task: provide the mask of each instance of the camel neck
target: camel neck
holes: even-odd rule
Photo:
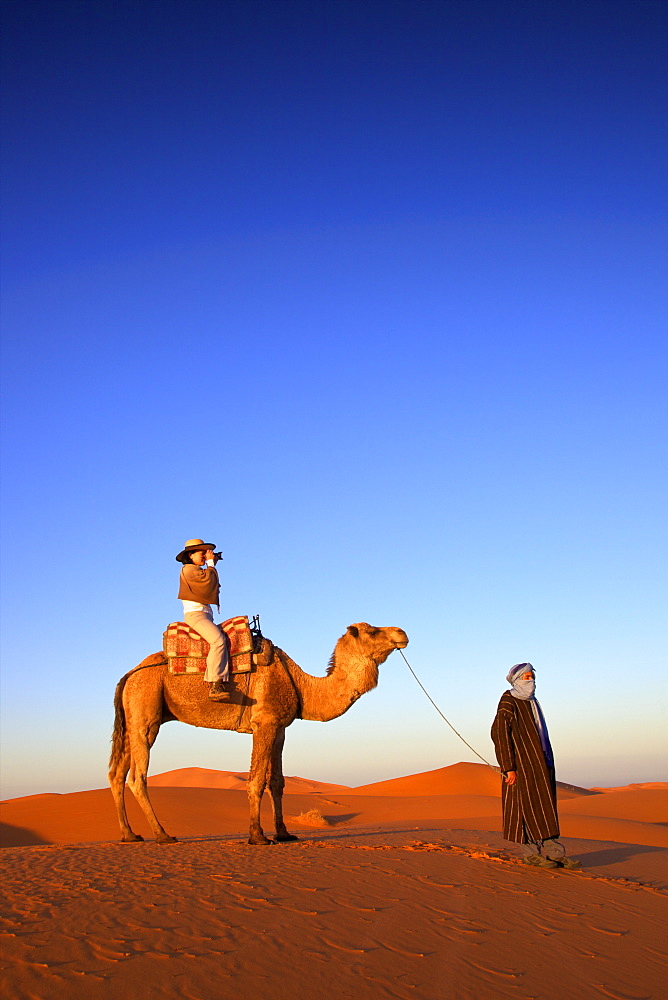
[[[353,664],[342,665],[338,663],[331,668],[327,676],[319,677],[306,673],[283,652],[282,658],[299,694],[301,705],[301,718],[305,720],[326,722],[338,717],[346,712],[359,697],[376,686],[378,681],[378,670],[374,661],[366,658]]]

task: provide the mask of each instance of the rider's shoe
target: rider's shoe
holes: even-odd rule
[[[230,690],[231,682],[218,679],[212,683],[211,682],[208,699],[215,701],[230,701]]]

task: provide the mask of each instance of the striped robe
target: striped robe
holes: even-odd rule
[[[505,839],[520,843],[543,840],[560,836],[556,802],[556,785],[554,768],[547,765],[530,702],[515,698],[507,691],[501,697],[491,733],[501,771],[517,771],[517,779],[515,785],[502,784],[503,835]]]

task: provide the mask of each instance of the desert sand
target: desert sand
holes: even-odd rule
[[[582,862],[582,871],[537,870],[521,865],[517,848],[500,836],[500,778],[483,764],[463,763],[428,772],[354,788],[301,778],[287,778],[285,806],[288,827],[300,836],[299,842],[254,848],[245,843],[248,814],[243,773],[187,768],[150,778],[151,793],[157,812],[178,844],[120,844],[110,791],[103,789],[59,795],[34,795],[2,802],[2,833],[5,898],[1,912],[3,989],[10,998],[182,998],[205,1000],[222,995],[241,998],[401,997],[475,999],[510,996],[519,998],[608,997],[616,1000],[662,998],[668,969],[668,784],[650,783],[596,790],[560,785],[559,809],[567,852]],[[148,839],[149,831],[128,791],[131,822]],[[262,821],[272,829],[268,802]]]

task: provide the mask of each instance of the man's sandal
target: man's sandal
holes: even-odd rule
[[[540,855],[531,855],[523,859],[524,863],[530,866],[535,867],[551,868],[556,869],[558,866],[556,862]]]

